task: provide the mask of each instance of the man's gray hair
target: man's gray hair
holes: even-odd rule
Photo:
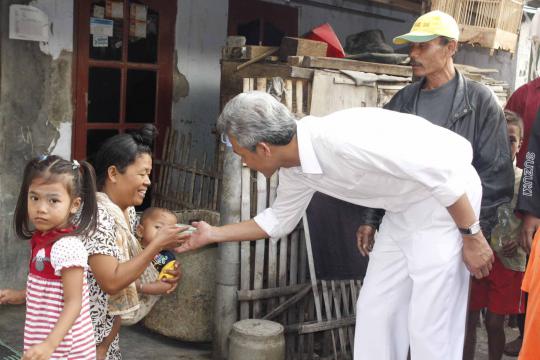
[[[217,121],[217,129],[220,133],[230,135],[235,137],[239,145],[251,151],[255,151],[256,145],[260,142],[266,142],[273,145],[288,145],[296,133],[296,119],[286,106],[279,102],[271,95],[261,91],[251,91],[253,92],[242,93],[236,96],[227,103]]]

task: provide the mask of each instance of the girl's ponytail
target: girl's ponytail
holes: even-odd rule
[[[87,234],[91,235],[96,229],[97,219],[96,178],[94,169],[88,162],[84,161],[79,162],[73,161],[75,170],[78,174],[75,176],[80,180],[75,182],[80,186],[78,195],[81,197],[82,204],[77,224],[77,227],[74,234]]]

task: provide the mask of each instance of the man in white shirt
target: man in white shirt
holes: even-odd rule
[[[461,359],[462,355],[469,280],[469,270],[477,279],[488,275],[493,259],[493,254],[479,227],[478,219],[481,196],[481,182],[471,163],[473,150],[467,140],[446,129],[432,124],[420,117],[376,108],[356,108],[340,111],[321,118],[309,116],[297,122],[285,106],[266,93],[252,92],[238,95],[226,105],[217,122],[218,130],[228,136],[234,150],[251,169],[259,171],[268,177],[279,169],[279,186],[274,204],[251,220],[215,228],[204,222],[193,223],[197,229],[176,251],[182,252],[219,242],[252,240],[269,237],[279,237],[293,231],[316,191],[359,205],[386,209],[386,214],[380,226],[357,304],[357,318],[355,340],[355,359],[377,360],[406,359],[409,346],[414,360]]]

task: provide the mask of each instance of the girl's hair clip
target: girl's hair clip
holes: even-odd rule
[[[42,154],[38,156],[38,161],[43,161],[47,160],[48,156],[47,154]]]
[[[73,160],[72,163],[72,169],[75,170],[79,169],[80,168],[80,164],[77,160]]]

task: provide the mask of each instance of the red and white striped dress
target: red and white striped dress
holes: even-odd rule
[[[60,344],[55,350],[50,359],[60,360],[94,360],[96,356],[96,348],[92,323],[90,315],[89,296],[86,271],[88,267],[87,262],[88,256],[84,246],[78,237],[70,236],[63,237],[51,244],[58,235],[72,231],[69,229],[64,229],[43,234],[36,231],[31,241],[32,251],[29,276],[27,281],[26,316],[24,334],[24,350],[44,341],[54,328],[63,309],[64,303],[63,285],[59,274],[62,269],[70,267],[81,267],[85,268],[84,275],[82,305],[81,311],[73,325]]]

